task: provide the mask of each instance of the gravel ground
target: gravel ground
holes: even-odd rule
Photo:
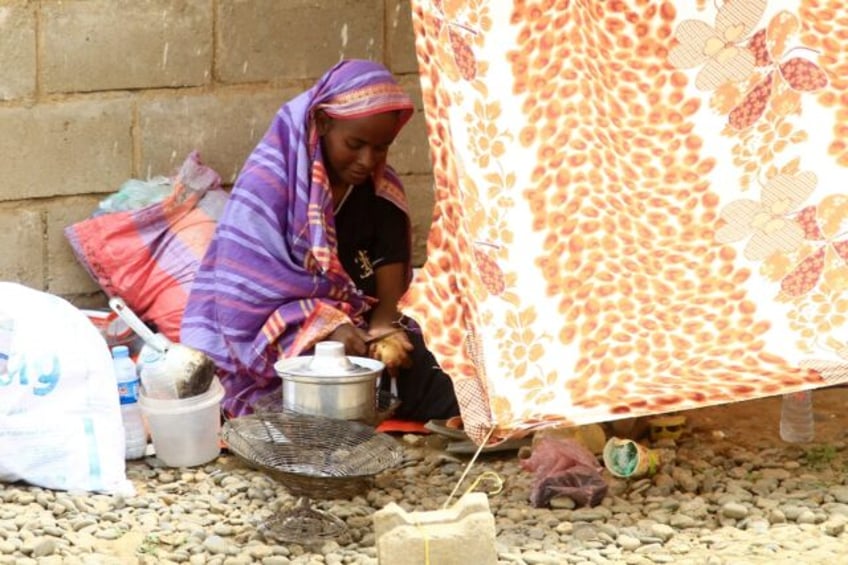
[[[778,399],[772,398],[688,412],[688,429],[676,444],[665,445],[663,469],[653,477],[627,481],[608,476],[609,492],[602,504],[593,508],[575,508],[569,499],[554,499],[553,508],[533,509],[527,501],[532,475],[521,470],[515,453],[484,455],[471,469],[464,486],[484,471],[495,471],[505,480],[503,491],[489,499],[496,520],[499,563],[530,564],[595,563],[688,563],[727,564],[750,563],[848,563],[848,451],[846,443],[848,388],[816,392],[817,435],[815,444],[800,446],[785,444],[777,438]],[[315,506],[347,522],[347,532],[333,540],[305,545],[276,543],[263,538],[261,524],[279,510],[291,510],[297,502],[280,483],[226,455],[199,469],[171,469],[159,467],[155,458],[128,463],[128,475],[139,493],[129,498],[47,490],[23,485],[0,485],[0,563],[33,564],[87,563],[330,564],[377,564],[371,514],[392,501],[411,511],[439,509],[457,482],[469,458],[446,454],[437,437],[403,436],[407,464],[378,476],[374,489],[350,500],[313,501]]]

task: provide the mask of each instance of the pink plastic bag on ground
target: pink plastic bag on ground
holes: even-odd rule
[[[572,499],[577,507],[598,505],[606,494],[608,487],[601,474],[602,467],[595,456],[577,441],[570,439],[544,438],[534,446],[530,457],[520,461],[521,469],[535,473],[529,502],[535,507],[547,507],[554,496],[566,496]]]

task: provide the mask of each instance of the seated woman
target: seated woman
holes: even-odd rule
[[[399,355],[383,355],[384,347],[366,346],[365,340],[395,328],[402,319],[396,307],[409,282],[411,251],[410,223],[402,183],[385,162],[389,147],[413,111],[413,104],[387,69],[375,62],[354,60],[341,62],[326,73],[313,87],[282,106],[240,173],[192,287],[181,327],[181,342],[203,351],[215,361],[226,392],[222,407],[231,417],[249,413],[271,393],[279,394],[280,380],[272,367],[279,358],[309,354],[317,341],[332,340],[344,343],[347,355],[380,357],[397,380],[397,393],[402,403],[396,416],[418,420],[450,417],[459,413],[450,379],[439,368],[417,332],[409,330],[384,338]]]

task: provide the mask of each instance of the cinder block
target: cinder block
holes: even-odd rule
[[[387,0],[387,11],[386,32],[388,45],[386,56],[389,62],[390,69],[395,73],[401,74],[418,73],[418,64],[415,49],[415,38],[412,23],[410,0]]]
[[[36,47],[34,3],[22,1],[12,1],[0,6],[0,100],[8,100],[32,96],[34,94],[36,77]]]
[[[423,109],[421,90],[417,75],[410,75],[401,78],[399,82],[413,100],[416,106],[416,112],[400,133],[393,144],[390,153],[392,166],[401,174],[418,173],[428,173],[432,172],[425,116]]]
[[[493,565],[497,563],[497,555],[495,545],[495,523],[485,493],[470,493],[463,496],[450,509],[425,512],[407,512],[393,502],[374,514],[374,520],[378,562],[382,565],[423,565],[428,563],[443,565]]]
[[[216,57],[216,79],[230,83],[268,80],[278,78],[317,78],[342,58],[363,58],[382,61],[384,47],[383,36],[383,0],[334,0],[330,3],[307,0],[254,0],[218,2]]]
[[[67,92],[196,85],[211,82],[212,48],[212,3],[206,0],[89,0],[84,2],[42,2],[42,34],[41,85],[46,92]]]
[[[66,102],[25,108],[0,108],[0,180],[0,201],[50,196],[113,191],[130,176],[132,161],[131,118],[131,103],[127,100],[89,98],[83,101]]]
[[[44,275],[45,271],[43,247],[44,233],[42,211],[36,207],[22,208],[7,207],[0,207],[0,226],[3,226],[2,247],[4,252],[0,254],[0,280],[19,283],[40,290],[44,290]]]
[[[80,196],[57,199],[46,204],[47,267],[46,272],[46,289],[53,294],[62,295],[72,295],[94,293],[100,289],[78,262],[63,232],[65,227],[87,218],[97,207],[100,197],[90,196]]]
[[[407,175],[401,177],[407,196],[411,218],[413,239],[412,260],[414,266],[420,266],[425,263],[427,250],[426,245],[432,219],[432,215],[434,203],[433,180],[432,175]]]
[[[214,95],[194,94],[154,98],[139,104],[139,122],[141,145],[141,169],[138,176],[142,178],[174,174],[191,150],[197,149],[205,163],[217,171],[226,185],[233,182],[248,155],[265,133],[275,113],[282,104],[299,93],[299,89],[269,89],[257,92],[235,89],[231,92],[219,91]]]

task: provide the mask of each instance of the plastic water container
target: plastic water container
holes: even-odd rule
[[[808,390],[784,395],[782,399],[781,414],[779,431],[781,440],[792,443],[807,443],[813,441],[815,433],[812,400],[812,391]]]
[[[145,343],[139,354],[139,374],[144,394],[147,398],[156,399],[174,399],[178,398],[175,382],[172,375],[168,374],[164,354]]]
[[[177,399],[157,399],[148,397],[143,389],[138,400],[147,419],[157,457],[168,467],[190,467],[204,464],[216,458],[220,453],[220,402],[224,394],[224,390],[217,378],[214,378],[206,392],[192,397]]]
[[[139,381],[134,362],[130,357],[128,346],[113,346],[112,353],[115,373],[120,401],[125,439],[125,459],[137,459],[144,456],[147,444],[147,435],[140,406],[138,405]]]

